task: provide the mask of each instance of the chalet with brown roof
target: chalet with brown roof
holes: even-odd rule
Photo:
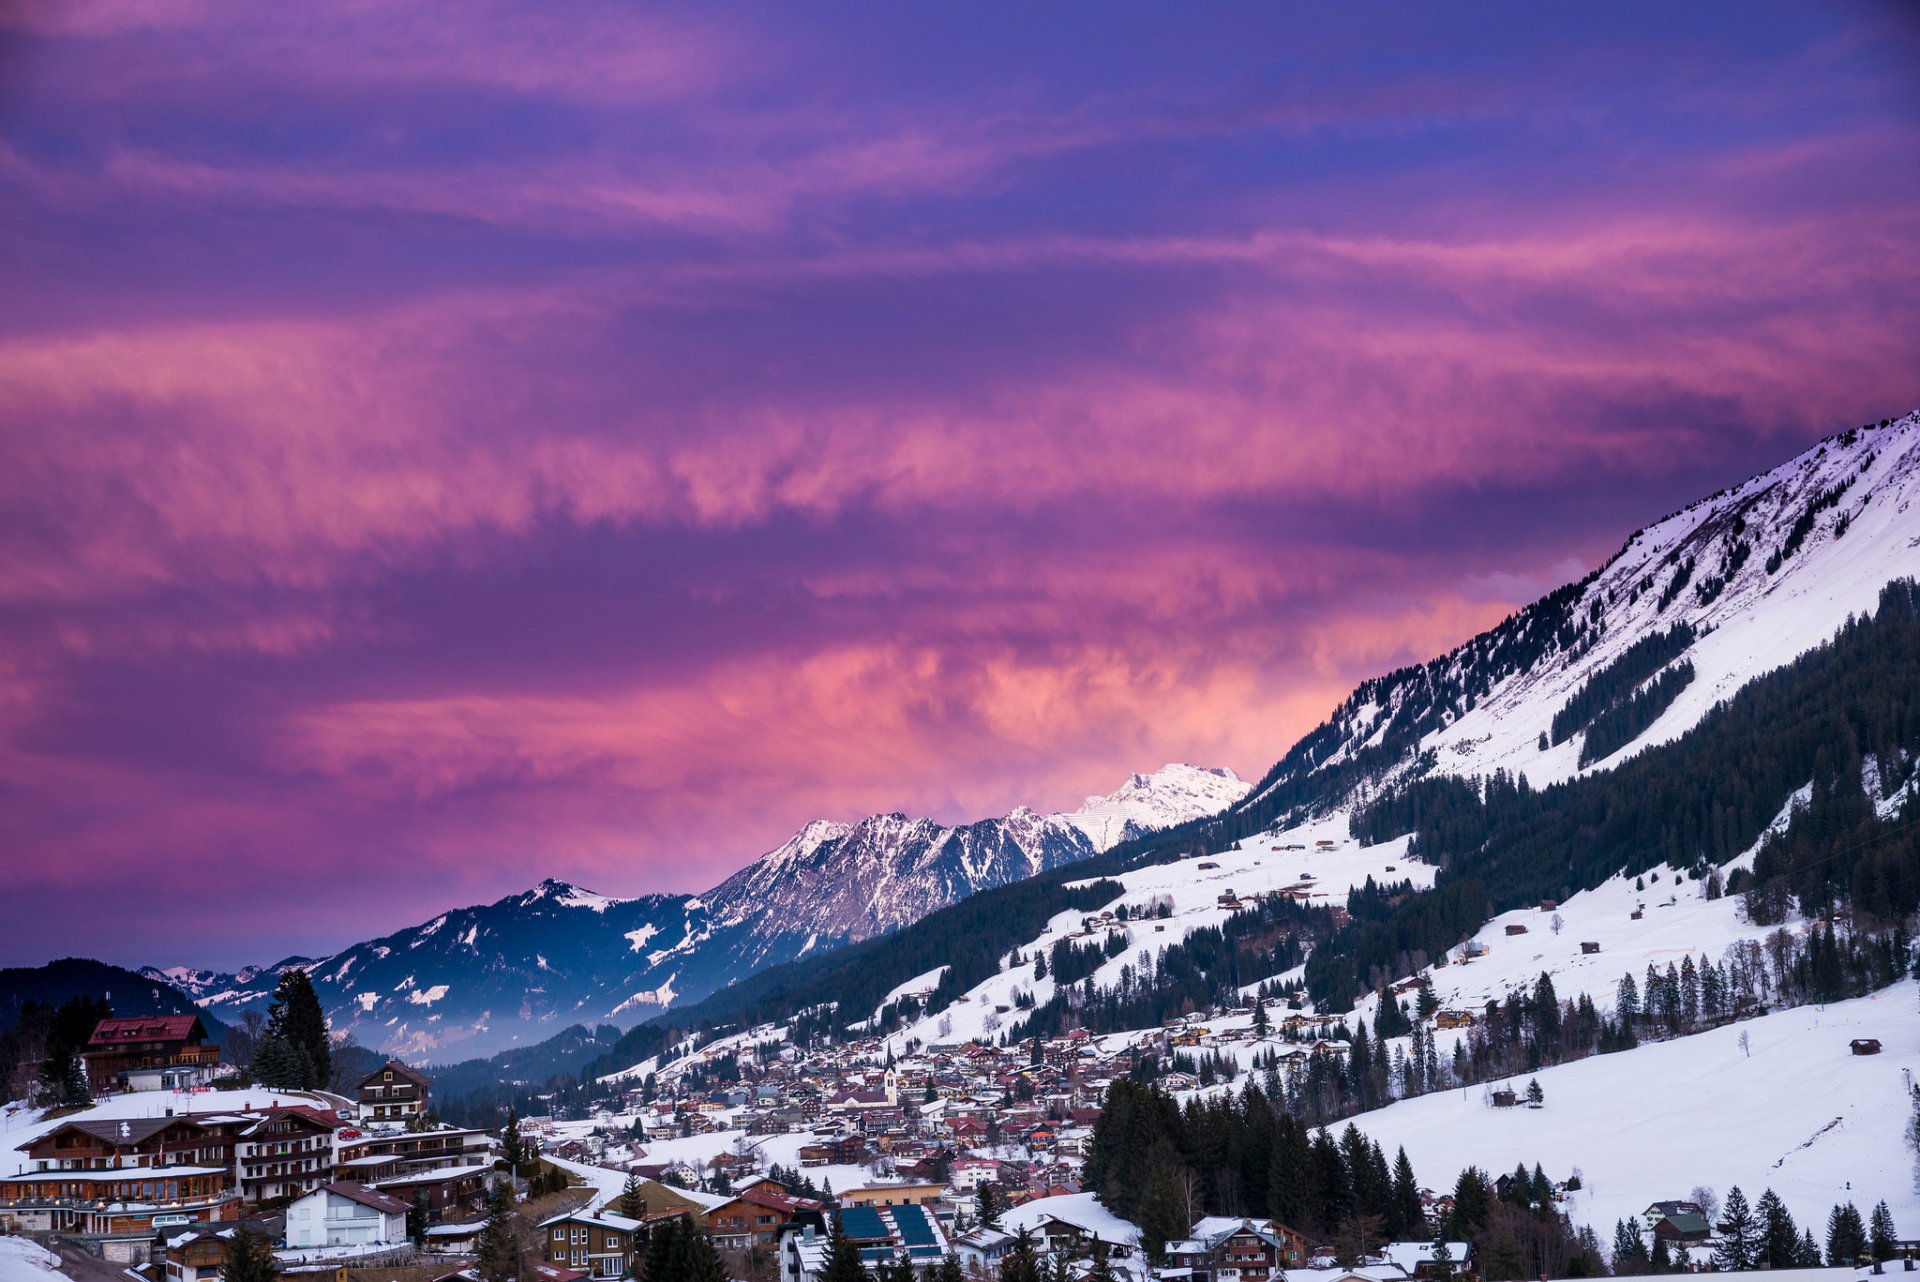
[[[716,1246],[725,1249],[745,1249],[751,1246],[772,1246],[788,1223],[810,1223],[823,1232],[827,1228],[823,1201],[791,1195],[785,1187],[772,1180],[758,1180],[744,1188],[730,1201],[709,1210],[707,1222]]]
[[[422,1115],[427,1111],[430,1083],[425,1076],[397,1060],[389,1060],[359,1083],[357,1089],[360,1119],[364,1122],[403,1122]]]
[[[0,1219],[21,1229],[68,1232],[92,1236],[151,1234],[154,1215],[186,1215],[203,1222],[236,1219],[241,1194],[232,1181],[234,1131],[251,1120],[237,1117],[217,1121],[164,1116],[159,1118],[70,1120],[20,1147],[33,1169],[0,1181]]]
[[[219,1063],[219,1047],[207,1044],[207,1030],[197,1014],[109,1018],[99,1022],[82,1053],[89,1084],[97,1094],[112,1090],[154,1090],[206,1084],[211,1079]]]

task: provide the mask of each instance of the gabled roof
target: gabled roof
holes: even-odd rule
[[[337,1181],[322,1185],[320,1190],[372,1208],[384,1214],[405,1214],[409,1209],[408,1203],[391,1195],[359,1183],[350,1181]]]
[[[205,1040],[207,1032],[199,1017],[194,1014],[163,1016],[121,1017],[103,1019],[96,1026],[87,1045],[87,1050],[106,1050],[118,1045],[157,1040]]]
[[[398,1060],[390,1059],[359,1082],[357,1087],[364,1087],[382,1080],[382,1073],[391,1072],[404,1077],[423,1089],[430,1087],[430,1079]]]
[[[75,1119],[66,1121],[19,1148],[23,1150],[65,1131],[78,1131],[111,1145],[131,1145],[140,1143],[176,1124],[193,1125],[197,1130],[205,1129],[188,1117],[177,1116],[152,1118],[100,1119]]]

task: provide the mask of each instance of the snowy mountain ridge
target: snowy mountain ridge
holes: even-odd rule
[[[1089,796],[1080,808],[1058,816],[1082,830],[1099,851],[1154,830],[1170,827],[1195,817],[1223,811],[1246,795],[1251,786],[1230,769],[1197,767],[1181,763],[1171,763],[1151,774],[1134,773],[1122,787],[1104,796]]]
[[[424,923],[319,959],[298,958],[228,974],[175,967],[143,971],[222,1014],[265,1005],[284,970],[298,966],[311,976],[336,1033],[350,1032],[366,1044],[411,1055],[480,1054],[544,1039],[572,1023],[630,1022],[715,991],[758,970],[894,931],[971,894],[1090,857],[1119,839],[1221,810],[1247,788],[1232,772],[1172,764],[1151,775],[1133,774],[1121,788],[1072,813],[1042,815],[1022,806],[1003,817],[956,825],[894,813],[872,815],[850,825],[820,818],[704,894],[610,898],[554,878],[490,904],[450,910]]]
[[[1823,642],[1849,615],[1869,613],[1883,584],[1920,568],[1920,412],[1835,435],[1787,462],[1666,517],[1632,535],[1619,552],[1586,578],[1550,594],[1442,657],[1362,683],[1324,724],[1301,741],[1239,804],[1275,803],[1283,814],[1325,813],[1428,768],[1451,774],[1525,773],[1536,786],[1615,765],[1632,751],[1679,737],[1738,687]],[[1683,661],[1692,669],[1675,698],[1622,746],[1583,763],[1588,731],[1551,743],[1554,717],[1587,682],[1604,675],[1635,643],[1679,626],[1694,634],[1665,671]]]

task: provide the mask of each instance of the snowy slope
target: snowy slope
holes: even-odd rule
[[[1144,909],[1164,900],[1172,906],[1172,916],[1099,927],[1087,938],[1104,939],[1110,929],[1128,935],[1128,950],[1107,961],[1092,977],[1096,986],[1114,985],[1122,967],[1138,963],[1140,951],[1158,952],[1198,929],[1222,926],[1237,909],[1220,904],[1223,891],[1243,897],[1311,882],[1314,892],[1308,902],[1315,905],[1343,905],[1348,891],[1371,878],[1376,882],[1410,880],[1417,889],[1431,886],[1435,869],[1406,861],[1404,837],[1362,848],[1347,835],[1343,817],[1331,817],[1287,834],[1285,844],[1278,838],[1245,841],[1242,847],[1110,875],[1126,889],[1109,903],[1089,912],[1071,910],[1055,915],[1042,932],[1019,948],[1025,959],[1047,952],[1057,940],[1081,936],[1083,919],[1122,904]],[[1031,961],[1004,968],[945,1007],[889,1036],[886,1046],[901,1054],[909,1040],[936,1043],[992,1038],[1003,1024],[1013,1022],[1014,993],[1031,994],[1038,1005],[1047,1001],[1055,991],[1052,977],[1035,980]],[[1315,849],[1321,839],[1335,843],[1329,850]],[[1301,850],[1280,849],[1283,844],[1305,845]]]
[[[1920,412],[1884,425],[1843,433],[1760,475],[1673,514],[1633,535],[1618,554],[1587,579],[1542,599],[1443,657],[1365,683],[1262,782],[1243,804],[1303,791],[1322,809],[1351,800],[1353,781],[1317,791],[1300,785],[1366,759],[1361,789],[1378,787],[1406,774],[1421,753],[1432,752],[1439,772],[1456,774],[1525,773],[1536,786],[1578,775],[1581,734],[1542,751],[1537,741],[1571,695],[1636,641],[1685,622],[1700,634],[1685,653],[1697,676],[1672,705],[1628,747],[1583,769],[1605,770],[1639,748],[1677,738],[1740,686],[1830,638],[1850,614],[1871,613],[1883,584],[1920,573]],[[1796,547],[1769,572],[1769,560],[1789,547],[1798,525],[1806,526]]]
[[[1403,1145],[1424,1182],[1448,1188],[1467,1163],[1496,1174],[1539,1161],[1556,1180],[1579,1168],[1587,1186],[1569,1210],[1576,1222],[1590,1223],[1606,1242],[1616,1220],[1639,1214],[1654,1200],[1684,1198],[1695,1184],[1711,1186],[1722,1196],[1737,1183],[1752,1201],[1768,1186],[1781,1196],[1799,1223],[1821,1232],[1833,1202],[1850,1198],[1864,1209],[1885,1197],[1900,1225],[1920,1224],[1920,1195],[1914,1191],[1912,1155],[1899,1138],[1908,1112],[1905,1073],[1920,1064],[1920,1016],[1916,1016],[1916,984],[1910,980],[1870,996],[1829,1006],[1796,1008],[1688,1037],[1545,1069],[1537,1075],[1545,1094],[1544,1108],[1492,1109],[1481,1087],[1422,1096],[1353,1119],[1389,1153]],[[1853,1056],[1848,1043],[1855,1037],[1877,1037],[1885,1047],[1879,1056]]]
[[[1122,841],[1198,817],[1221,812],[1245,796],[1251,786],[1229,769],[1196,767],[1173,762],[1150,775],[1134,773],[1122,787],[1105,796],[1090,796],[1080,808],[1058,816],[1082,830],[1097,850],[1106,850]]]

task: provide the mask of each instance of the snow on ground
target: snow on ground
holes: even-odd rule
[[[1885,1197],[1904,1233],[1920,1223],[1920,1195],[1914,1191],[1914,1160],[1900,1136],[1909,1115],[1906,1074],[1920,1063],[1920,986],[1906,981],[1871,996],[1824,1007],[1801,1007],[1680,1039],[1541,1070],[1544,1108],[1492,1109],[1484,1085],[1406,1100],[1353,1119],[1390,1154],[1403,1145],[1423,1185],[1447,1191],[1467,1163],[1495,1175],[1538,1162],[1558,1181],[1578,1168],[1585,1184],[1568,1211],[1608,1241],[1615,1221],[1641,1213],[1651,1201],[1686,1197],[1694,1185],[1709,1185],[1722,1196],[1737,1183],[1752,1202],[1769,1186],[1786,1201],[1797,1222],[1821,1235],[1832,1204],[1850,1199],[1865,1211]],[[1877,1038],[1885,1047],[1879,1056],[1855,1056],[1848,1043],[1859,1037]]]
[[[1097,1235],[1104,1242],[1110,1245],[1138,1245],[1139,1227],[1107,1210],[1098,1200],[1096,1194],[1084,1192],[1036,1199],[1001,1213],[1000,1226],[1006,1232],[1017,1233],[1021,1228],[1034,1229],[1046,1218],[1055,1218]]]
[[[0,1282],[50,1282],[57,1273],[57,1256],[22,1237],[0,1235]]]
[[[714,1157],[732,1153],[742,1145],[766,1167],[775,1164],[800,1170],[799,1149],[827,1134],[813,1131],[752,1136],[742,1129],[722,1129],[694,1136],[637,1141],[641,1155],[630,1160],[643,1164],[686,1162],[702,1168]],[[623,1135],[639,1115],[623,1114],[576,1121],[549,1122],[547,1134],[552,1142],[587,1138],[596,1129]],[[596,1206],[619,1193],[624,1183],[624,1170],[556,1159],[556,1164],[579,1174],[603,1194],[594,1201]],[[869,1183],[876,1178],[871,1170],[853,1164],[806,1168],[804,1173],[817,1184],[827,1180],[836,1191]],[[711,1199],[715,1206],[726,1199],[691,1192],[687,1194],[696,1200]]]
[[[1649,874],[1644,889],[1636,890],[1634,878],[1614,877],[1593,890],[1579,892],[1550,911],[1535,906],[1498,915],[1473,937],[1490,951],[1463,965],[1458,947],[1451,952],[1451,963],[1429,971],[1441,1007],[1478,1011],[1516,988],[1530,988],[1542,971],[1548,972],[1561,1001],[1587,993],[1602,1012],[1612,1011],[1620,978],[1630,972],[1639,984],[1650,962],[1660,971],[1688,956],[1720,961],[1728,947],[1740,939],[1763,939],[1776,928],[1746,923],[1738,896],[1705,899],[1705,883],[1663,867]],[[1377,1018],[1378,999],[1367,997],[1356,1006],[1371,1026]],[[1448,1033],[1439,1037],[1442,1053],[1452,1050]],[[1598,954],[1583,953],[1582,944],[1599,943]],[[1508,926],[1525,926],[1525,934],[1508,936]],[[1557,934],[1551,924],[1557,915],[1563,923]],[[1805,924],[1794,920],[1787,928],[1801,930]],[[1631,918],[1636,909],[1643,911],[1641,920]]]
[[[1249,838],[1233,849],[1116,874],[1125,891],[1100,909],[1057,913],[1039,936],[1020,947],[1025,961],[982,982],[952,1004],[891,1036],[887,1045],[898,1055],[909,1037],[928,1044],[992,1039],[1000,1028],[1020,1017],[1013,1000],[1016,990],[1043,1004],[1054,994],[1053,979],[1034,980],[1033,956],[1047,953],[1057,941],[1072,937],[1103,944],[1109,932],[1103,925],[1083,935],[1082,919],[1125,905],[1142,911],[1163,900],[1172,904],[1172,917],[1133,920],[1111,927],[1128,935],[1128,949],[1105,963],[1093,976],[1096,986],[1113,986],[1125,966],[1138,964],[1141,951],[1158,951],[1198,929],[1222,926],[1237,909],[1220,904],[1223,892],[1244,896],[1306,884],[1312,889],[1311,905],[1344,905],[1347,891],[1371,878],[1377,882],[1409,880],[1419,889],[1430,889],[1435,869],[1407,861],[1405,836],[1362,849],[1347,833],[1346,815],[1339,812],[1282,833]],[[1316,848],[1322,840],[1335,843],[1329,850]]]

